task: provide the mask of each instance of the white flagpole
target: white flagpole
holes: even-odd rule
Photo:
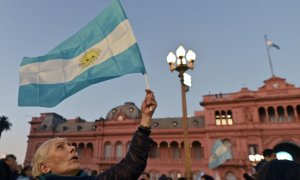
[[[269,51],[270,48],[267,41],[268,41],[267,36],[268,35],[263,36],[265,37],[266,51],[267,49],[268,58],[271,71],[272,78],[274,75],[274,73],[271,59],[270,50]]]
[[[147,75],[147,73],[144,74],[146,85],[146,89],[149,89],[149,83]]]
[[[147,73],[144,73],[145,80],[146,84],[146,89],[151,89],[149,87],[149,83]],[[152,106],[150,106],[150,111],[152,111]]]

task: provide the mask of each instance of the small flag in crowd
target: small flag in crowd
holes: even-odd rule
[[[209,160],[209,165],[208,165],[210,169],[216,168],[217,167],[225,162],[226,160],[231,159],[232,159],[232,156],[231,151],[228,146],[227,146],[219,139],[217,139],[214,144],[211,152],[212,154]]]
[[[111,4],[107,7],[96,17],[79,31],[56,47],[45,55],[36,57],[24,57],[20,67],[20,81],[18,102],[19,106],[30,106],[53,107],[68,97],[93,84],[104,81],[131,73],[146,73],[142,57],[130,24],[120,3],[119,0],[113,0]]]

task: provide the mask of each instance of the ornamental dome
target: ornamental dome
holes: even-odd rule
[[[110,110],[107,114],[106,119],[109,120],[113,119],[114,120],[123,120],[127,118],[131,119],[140,120],[141,118],[141,110],[132,102],[127,102],[123,104],[125,105],[121,105],[114,108]]]

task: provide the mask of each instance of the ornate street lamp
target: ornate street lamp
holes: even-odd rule
[[[167,57],[167,62],[169,63],[170,67],[170,71],[172,72],[175,70],[179,72],[179,76],[181,84],[182,104],[182,121],[184,140],[184,151],[185,157],[184,161],[185,173],[185,177],[189,180],[191,179],[191,157],[190,150],[189,137],[188,126],[187,117],[186,96],[187,86],[184,82],[184,76],[185,72],[189,69],[193,69],[194,67],[194,62],[196,58],[196,54],[191,50],[189,50],[186,54],[186,52],[183,46],[179,46],[177,50],[176,51],[176,55],[172,52],[171,51]]]
[[[263,156],[259,154],[254,154],[256,155],[252,154],[250,156],[249,154],[249,159],[251,162],[253,167],[254,166],[255,167],[263,158],[264,160],[264,156]]]

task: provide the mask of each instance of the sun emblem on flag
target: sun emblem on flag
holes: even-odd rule
[[[84,68],[86,68],[93,64],[97,59],[100,56],[101,50],[97,48],[94,48],[89,50],[83,54],[79,61],[79,67]]]

